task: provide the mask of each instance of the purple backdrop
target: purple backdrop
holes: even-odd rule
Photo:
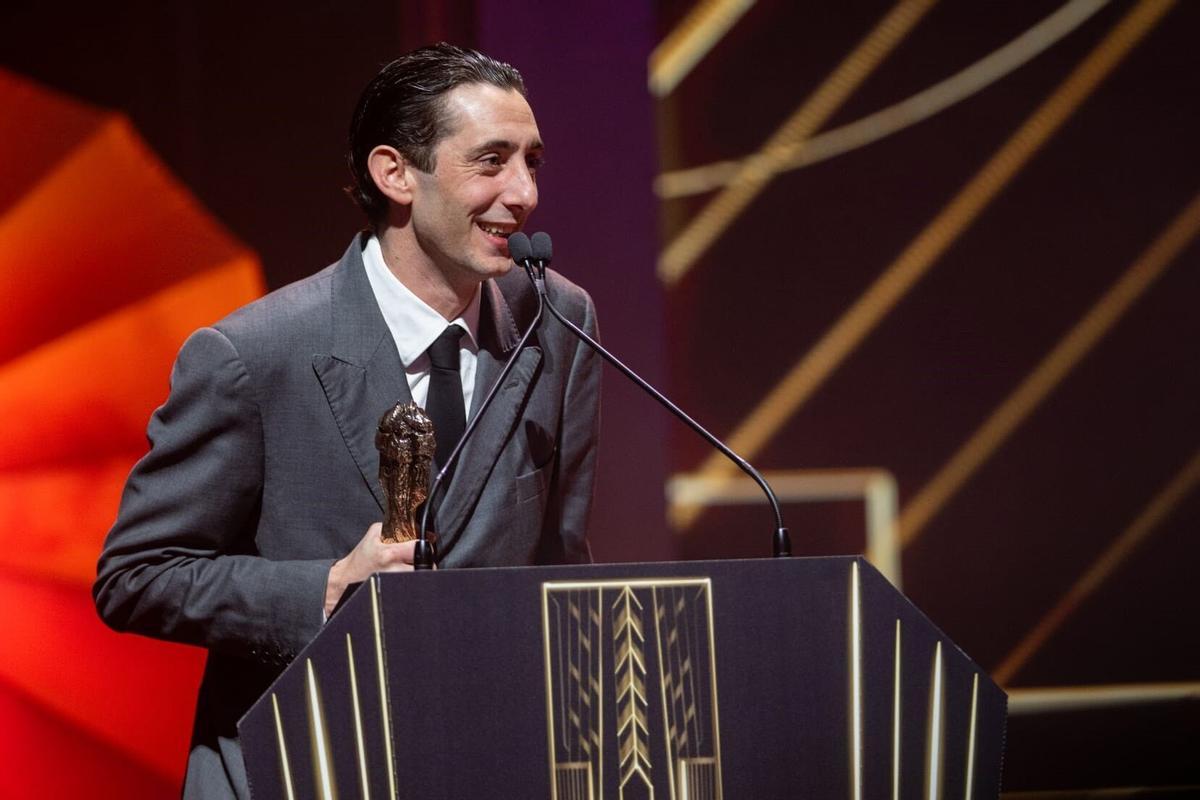
[[[530,99],[547,146],[548,166],[540,178],[541,205],[532,220],[532,229],[548,231],[555,239],[555,267],[588,290],[596,301],[604,343],[651,382],[661,383],[663,375],[663,294],[653,270],[657,246],[656,203],[650,186],[656,170],[653,104],[646,87],[647,59],[653,45],[654,23],[651,5],[637,2],[566,4],[480,0],[476,5],[479,49],[517,65],[527,80]],[[613,370],[605,371],[600,472],[592,527],[594,552],[598,560],[656,560],[674,555],[664,518],[665,439],[672,418]]]

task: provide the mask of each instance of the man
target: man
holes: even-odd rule
[[[100,560],[94,594],[100,614],[111,627],[208,647],[210,652],[200,692],[184,794],[188,797],[248,797],[235,722],[315,633],[349,586],[377,571],[411,570],[413,545],[380,541],[383,506],[374,436],[381,415],[398,401],[437,402],[459,416],[458,428],[483,399],[531,318],[535,298],[524,275],[510,269],[506,238],[523,226],[538,203],[536,178],[543,147],[521,78],[511,67],[469,50],[439,44],[413,52],[385,67],[365,90],[352,120],[349,159],[354,179],[352,195],[368,215],[372,230],[357,236],[341,260],[315,275],[275,292],[188,338],[173,370],[170,396],[149,422],[150,452],[134,467]],[[434,504],[440,568],[588,560],[586,524],[594,474],[600,363],[559,325],[543,325],[520,357],[458,463],[443,500]],[[553,273],[547,283],[557,305],[589,332],[596,329],[592,302],[582,290]]]

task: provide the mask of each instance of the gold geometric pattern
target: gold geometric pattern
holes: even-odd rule
[[[554,769],[551,777],[553,796],[562,800],[591,800],[602,796],[603,772],[601,739],[603,734],[603,677],[601,673],[601,591],[585,589],[545,595],[544,621],[548,632],[553,624],[553,635],[547,634],[545,655],[548,676],[554,668],[559,679],[553,687],[547,682],[547,704],[555,713],[555,719],[548,727],[551,752],[554,756]]]
[[[579,582],[549,582],[543,585],[543,627],[547,708],[547,734],[551,757],[551,790],[554,800],[600,800],[605,794],[604,767],[615,768],[617,796],[622,800],[654,797],[656,792],[673,800],[719,800],[722,796],[711,587],[707,578]],[[602,723],[607,709],[603,675],[614,676],[610,704],[616,730],[607,737]],[[655,768],[655,752],[665,753],[664,762]],[[659,751],[652,737],[660,737],[663,749]],[[656,709],[651,699],[657,696],[662,706]]]
[[[691,798],[721,798],[720,762],[713,754],[719,751],[714,685],[710,694],[701,682],[706,673],[702,665],[713,653],[705,650],[710,641],[704,634],[708,621],[706,615],[711,609],[707,601],[708,587],[664,587],[653,589],[656,636],[659,648],[660,682],[666,721],[667,748],[673,796]],[[706,674],[711,678],[714,673],[709,669]]]
[[[648,740],[645,655],[642,606],[629,586],[619,592],[616,602],[612,606],[612,625],[615,655],[615,700],[617,712],[617,734],[620,770],[620,796],[625,799],[627,786],[636,781],[640,783],[638,794],[647,793],[652,797],[653,791],[650,775],[650,750]]]

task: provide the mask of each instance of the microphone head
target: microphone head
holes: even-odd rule
[[[508,251],[513,261],[520,265],[524,262],[532,258],[532,247],[530,239],[525,233],[518,231],[510,235],[507,240]]]
[[[533,258],[541,263],[542,267],[548,266],[551,262],[552,258],[552,245],[550,236],[544,232],[537,232],[532,235],[531,243]]]

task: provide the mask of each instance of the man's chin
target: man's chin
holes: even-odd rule
[[[502,256],[496,257],[489,257],[476,265],[476,271],[483,279],[503,277],[514,267],[514,262],[509,258]]]

